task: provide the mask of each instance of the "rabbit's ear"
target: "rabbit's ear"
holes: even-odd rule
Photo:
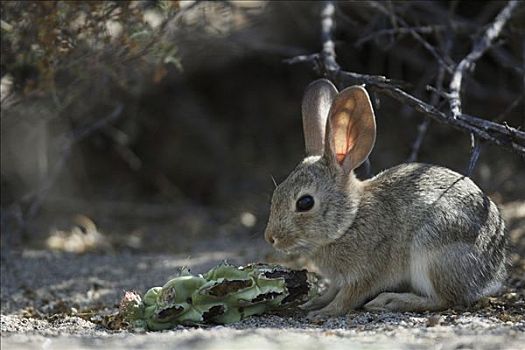
[[[306,156],[322,155],[324,148],[325,130],[328,114],[333,101],[337,93],[337,88],[328,80],[322,78],[311,83],[307,88],[304,95],[302,103],[302,111],[303,127],[305,142]]]
[[[362,86],[352,86],[341,91],[336,97],[331,107],[327,124],[325,147],[325,155],[341,167],[347,174],[365,161],[372,150],[375,142],[376,132],[375,118],[373,108],[367,91]]]

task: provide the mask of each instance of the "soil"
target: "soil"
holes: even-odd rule
[[[97,250],[80,253],[54,252],[48,249],[9,250],[3,245],[1,271],[1,340],[3,349],[30,349],[38,347],[57,349],[131,348],[224,349],[286,349],[293,346],[308,349],[326,348],[387,349],[425,349],[432,347],[443,349],[521,349],[525,343],[525,265],[523,257],[524,202],[514,202],[502,207],[514,243],[512,249],[513,264],[505,288],[496,296],[484,299],[468,309],[456,308],[442,312],[412,313],[371,313],[358,310],[345,316],[314,323],[308,321],[301,310],[285,314],[271,314],[253,317],[228,326],[180,327],[169,331],[140,333],[123,330],[110,330],[104,324],[106,316],[116,311],[116,307],[125,290],[134,290],[143,294],[149,287],[161,285],[186,265],[194,273],[201,273],[223,260],[236,264],[244,264],[255,261],[279,261],[261,237],[239,230],[234,234],[219,234],[215,237],[192,244],[184,252],[162,253],[120,248],[108,250],[106,244]]]

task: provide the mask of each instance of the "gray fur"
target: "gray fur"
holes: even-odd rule
[[[416,163],[404,164],[389,169],[366,181],[359,181],[352,172],[346,173],[332,163],[329,156],[307,157],[275,190],[265,236],[277,249],[304,254],[310,257],[332,284],[327,294],[305,305],[307,309],[315,310],[309,316],[315,318],[342,314],[362,306],[370,310],[410,311],[441,310],[457,304],[469,305],[483,296],[495,292],[505,277],[506,245],[505,225],[495,204],[468,178],[444,167]],[[311,194],[315,200],[315,207],[309,212],[295,212],[295,202],[302,194]]]

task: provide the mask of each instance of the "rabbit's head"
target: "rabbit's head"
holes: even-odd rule
[[[321,247],[332,242],[341,236],[352,223],[356,214],[362,190],[361,183],[355,178],[353,170],[365,161],[373,147],[376,135],[374,114],[368,94],[363,87],[355,86],[347,88],[339,93],[333,84],[324,78],[310,84],[305,93],[302,104],[303,129],[307,156],[275,190],[272,199],[270,215],[265,234],[265,239],[277,249],[291,253],[311,254]]]

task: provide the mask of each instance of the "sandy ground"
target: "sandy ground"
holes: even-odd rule
[[[147,253],[118,250],[114,252],[77,254],[52,252],[41,249],[17,251],[3,248],[1,259],[1,349],[49,349],[142,348],[161,349],[166,348],[189,349],[287,349],[296,347],[306,349],[429,349],[525,349],[525,301],[523,288],[525,284],[522,268],[513,268],[506,287],[499,296],[486,300],[470,309],[453,309],[438,313],[372,313],[357,311],[344,317],[334,318],[318,323],[310,323],[301,311],[286,315],[267,315],[251,318],[229,326],[181,327],[170,331],[143,333],[107,330],[100,322],[103,315],[113,312],[124,290],[133,289],[143,294],[149,287],[160,285],[176,274],[181,266],[188,266],[194,274],[203,272],[225,259],[237,265],[265,259],[270,249],[260,237],[232,235],[201,242],[190,251],[170,254]],[[522,229],[522,217],[515,228]],[[519,258],[514,264],[524,264]]]

